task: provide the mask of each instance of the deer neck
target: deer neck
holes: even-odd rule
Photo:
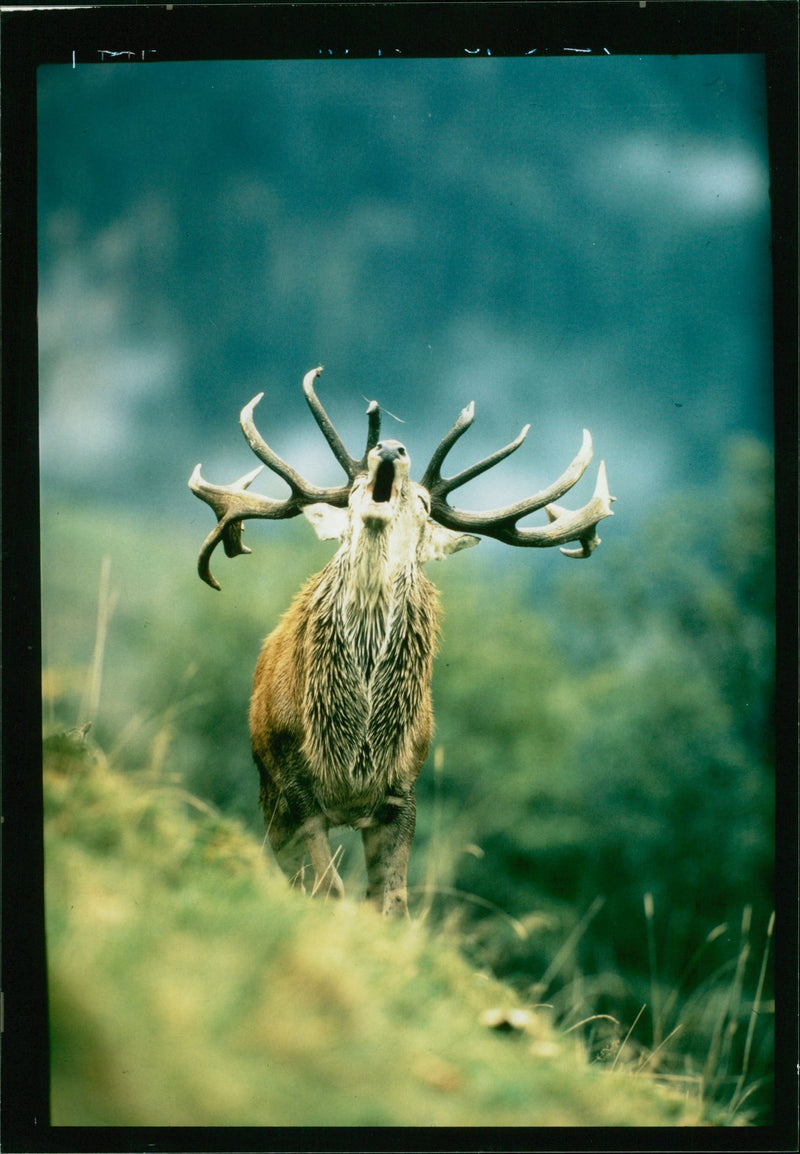
[[[413,583],[416,560],[415,553],[399,548],[394,534],[365,527],[340,551],[340,592],[345,632],[365,676],[369,676],[386,644],[393,620],[402,609],[407,590]]]

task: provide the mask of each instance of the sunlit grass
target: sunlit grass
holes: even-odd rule
[[[692,994],[660,996],[660,1020],[645,1003],[628,1027],[611,1013],[585,1012],[600,987],[577,970],[578,944],[603,906],[597,899],[564,939],[540,981],[525,996],[462,959],[460,917],[428,929],[429,894],[423,893],[416,920],[397,926],[356,902],[311,901],[290,891],[255,836],[153,767],[123,774],[81,728],[45,740],[48,950],[51,994],[53,1117],[55,1124],[450,1125],[729,1125],[748,1121],[747,1059],[730,1087],[732,1024],[737,1021],[746,951],[743,943],[733,970]],[[698,1012],[714,1021],[705,1068],[670,1049],[677,1034],[698,1029]],[[495,913],[519,937],[526,938],[542,926]],[[750,1055],[766,963],[765,952],[744,1053]],[[652,1031],[648,1045],[641,1037],[648,1008]],[[470,895],[449,891],[449,898],[469,904]]]
[[[431,934],[422,922],[388,923],[362,903],[314,901],[291,892],[264,855],[259,840],[184,789],[154,781],[150,773],[121,774],[86,737],[77,733],[48,741],[45,760],[48,959],[50,968],[53,1122],[58,1125],[561,1125],[694,1124],[703,1114],[697,1102],[632,1076],[627,1062],[613,1070],[592,1065],[576,1030],[558,1028],[547,1007],[525,1006],[511,989],[467,965],[448,934]]]

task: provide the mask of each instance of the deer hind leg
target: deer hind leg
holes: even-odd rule
[[[306,845],[314,874],[313,896],[331,897],[344,898],[344,886],[331,853],[327,822],[322,815],[318,814],[306,821],[300,831]]]
[[[291,838],[288,842],[281,843],[270,834],[268,834],[272,847],[274,856],[280,868],[289,880],[292,887],[306,893],[306,846],[301,836]]]
[[[293,886],[305,892],[308,888],[305,879],[305,862],[307,856],[310,861],[314,879],[311,888],[312,896],[340,898],[344,896],[344,886],[331,853],[327,823],[322,813],[310,817],[287,837],[285,828],[268,830],[268,834],[276,859]]]
[[[416,808],[413,794],[403,798],[389,798],[380,813],[377,824],[361,829],[368,877],[367,899],[378,905],[384,915],[392,917],[407,916],[407,871],[410,852],[415,830]]]
[[[285,774],[288,779],[279,788],[258,753],[254,749],[254,758],[261,777],[260,800],[267,836],[278,864],[293,886],[304,892],[308,889],[306,881],[306,859],[310,860],[313,873],[312,895],[324,897],[344,897],[344,887],[330,850],[327,821],[313,797],[313,791],[303,776],[299,759],[289,766],[293,772]]]

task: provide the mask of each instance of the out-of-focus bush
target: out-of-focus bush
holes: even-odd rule
[[[452,789],[476,804],[469,839],[479,841],[484,857],[462,856],[457,884],[500,902],[515,914],[548,897],[586,907],[599,893],[607,899],[605,922],[619,960],[646,969],[646,946],[641,923],[642,893],[651,892],[677,958],[714,922],[738,918],[744,905],[753,902],[765,924],[771,909],[773,772],[771,712],[774,659],[772,492],[769,454],[758,443],[744,440],[731,446],[718,491],[687,495],[653,520],[640,540],[618,547],[611,536],[590,566],[566,570],[547,606],[533,612],[509,586],[498,585],[463,632],[462,602],[447,632],[438,674],[440,733],[461,730],[451,772],[461,782]]]

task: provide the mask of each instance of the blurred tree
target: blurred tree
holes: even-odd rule
[[[547,609],[549,622],[558,621],[558,649],[552,643],[552,626],[503,595],[485,606],[491,633],[498,633],[491,615],[507,613],[507,629],[494,664],[481,650],[470,674],[459,662],[458,678],[477,677],[475,698],[467,697],[447,666],[440,677],[440,730],[459,724],[449,713],[455,701],[469,743],[473,725],[478,736],[479,791],[468,773],[474,839],[484,848],[484,859],[462,858],[457,883],[519,914],[542,901],[563,900],[584,908],[600,893],[608,899],[603,922],[618,965],[646,971],[646,941],[642,929],[642,894],[651,892],[676,965],[715,922],[737,921],[744,904],[752,904],[765,919],[771,907],[773,783],[771,713],[774,670],[774,590],[771,464],[768,449],[749,438],[728,445],[722,480],[712,492],[688,494],[651,519],[638,542],[607,551],[602,564],[564,574]],[[511,725],[507,714],[521,698]]]

